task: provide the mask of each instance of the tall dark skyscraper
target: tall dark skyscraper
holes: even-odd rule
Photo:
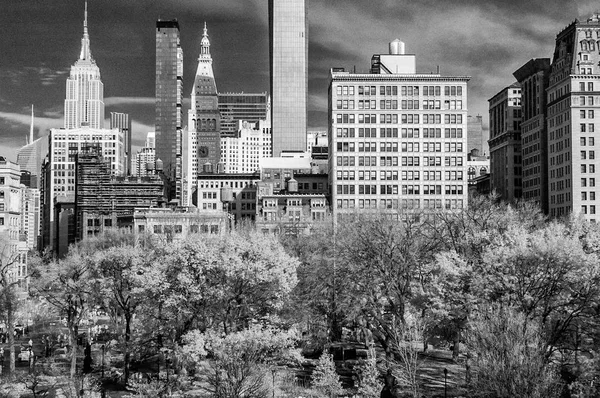
[[[282,151],[295,151],[302,152],[306,151],[307,117],[308,61],[308,38],[307,5],[306,0],[269,0],[270,48],[270,61],[272,116],[273,156],[280,156]]]
[[[177,20],[166,21],[158,20],[156,26],[156,120],[155,124],[156,142],[156,158],[162,161],[164,174],[170,181],[169,199],[181,199],[182,151],[182,115],[183,69],[183,54],[180,42],[180,32]]]

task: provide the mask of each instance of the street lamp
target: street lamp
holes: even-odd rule
[[[447,368],[444,368],[444,397],[447,398],[447,376],[448,372]]]
[[[31,375],[32,367],[32,347],[33,346],[29,345],[28,350],[29,354],[28,356],[29,372]]]

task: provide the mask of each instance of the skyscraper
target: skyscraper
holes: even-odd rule
[[[38,188],[41,170],[42,161],[48,150],[48,140],[47,136],[38,138],[37,140],[34,140],[34,124],[33,105],[32,107],[32,111],[30,131],[28,140],[25,146],[20,148],[17,154],[17,163],[20,167],[21,172],[25,171],[29,173],[30,178],[28,186],[32,188]]]
[[[87,23],[87,1],[85,5],[84,30],[79,58],[71,68],[70,75],[66,83],[66,96],[64,108],[64,127],[68,129],[77,128],[84,126],[88,126],[92,128],[103,128],[104,124],[103,84],[101,81],[99,69],[91,55],[89,37]]]
[[[306,0],[269,0],[270,46],[270,65],[272,109],[273,153],[275,157],[281,156],[281,151],[295,151],[304,152],[306,148],[307,116],[308,62],[308,38],[307,5]]]
[[[180,42],[180,32],[177,20],[166,21],[158,20],[156,26],[156,99],[155,105],[156,117],[155,122],[156,144],[156,158],[161,160],[163,165],[163,172],[169,180],[169,199],[180,199],[181,195],[182,149],[182,115],[183,69],[183,54]]]
[[[117,129],[123,133],[124,141],[125,156],[126,168],[126,175],[131,175],[131,161],[132,157],[131,148],[131,137],[132,139],[131,120],[130,115],[126,113],[112,112],[110,114],[110,129]]]

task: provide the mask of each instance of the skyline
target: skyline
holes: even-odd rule
[[[576,18],[585,19],[598,5],[592,1],[549,1],[535,0],[524,4],[499,0],[479,4],[476,0],[459,0],[451,3],[429,0],[415,4],[405,1],[381,0],[376,8],[361,0],[311,0],[309,4],[309,72],[308,129],[326,130],[329,69],[335,67],[368,71],[372,54],[387,53],[388,42],[398,38],[406,43],[407,53],[417,55],[417,71],[423,73],[434,72],[439,64],[442,75],[470,76],[468,114],[482,116],[487,128],[487,99],[515,81],[512,73],[532,58],[552,58],[555,36]],[[133,120],[133,153],[143,144],[147,132],[154,130],[154,107],[155,25],[157,19],[179,19],[184,59],[184,115],[186,115],[198,57],[204,22],[208,25],[216,82],[220,92],[269,92],[268,0],[207,0],[202,5],[190,0],[178,0],[168,4],[148,4],[142,0],[114,1],[89,1],[88,5],[88,26],[91,50],[99,68],[104,85],[106,114],[112,111],[129,113]],[[32,0],[24,0],[10,5],[0,17],[5,39],[0,44],[3,56],[0,60],[0,154],[15,161],[16,149],[24,145],[29,132],[32,103],[35,108],[35,139],[45,134],[50,127],[62,128],[66,81],[71,67],[79,56],[83,32],[84,0],[59,0],[51,4]]]

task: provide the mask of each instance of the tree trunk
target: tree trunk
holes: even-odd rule
[[[130,356],[129,347],[129,343],[131,336],[131,331],[130,327],[132,315],[129,311],[125,311],[125,316],[124,314],[125,322],[125,341],[124,364],[124,369],[123,373],[124,377],[124,383],[126,386],[128,381],[129,375],[129,366]]]
[[[461,337],[460,329],[459,329],[456,334],[454,339],[453,348],[452,358],[455,363],[458,359],[459,354],[460,350],[460,335]]]
[[[71,378],[74,378],[76,373],[77,359],[77,338],[78,330],[77,325],[70,325],[69,330],[70,331],[69,336],[69,342],[71,349],[71,363],[70,374]]]
[[[15,341],[14,334],[15,326],[13,302],[12,287],[8,287],[6,291],[5,297],[6,301],[7,321],[7,329],[9,348],[9,372],[12,378],[14,377],[15,367]]]

